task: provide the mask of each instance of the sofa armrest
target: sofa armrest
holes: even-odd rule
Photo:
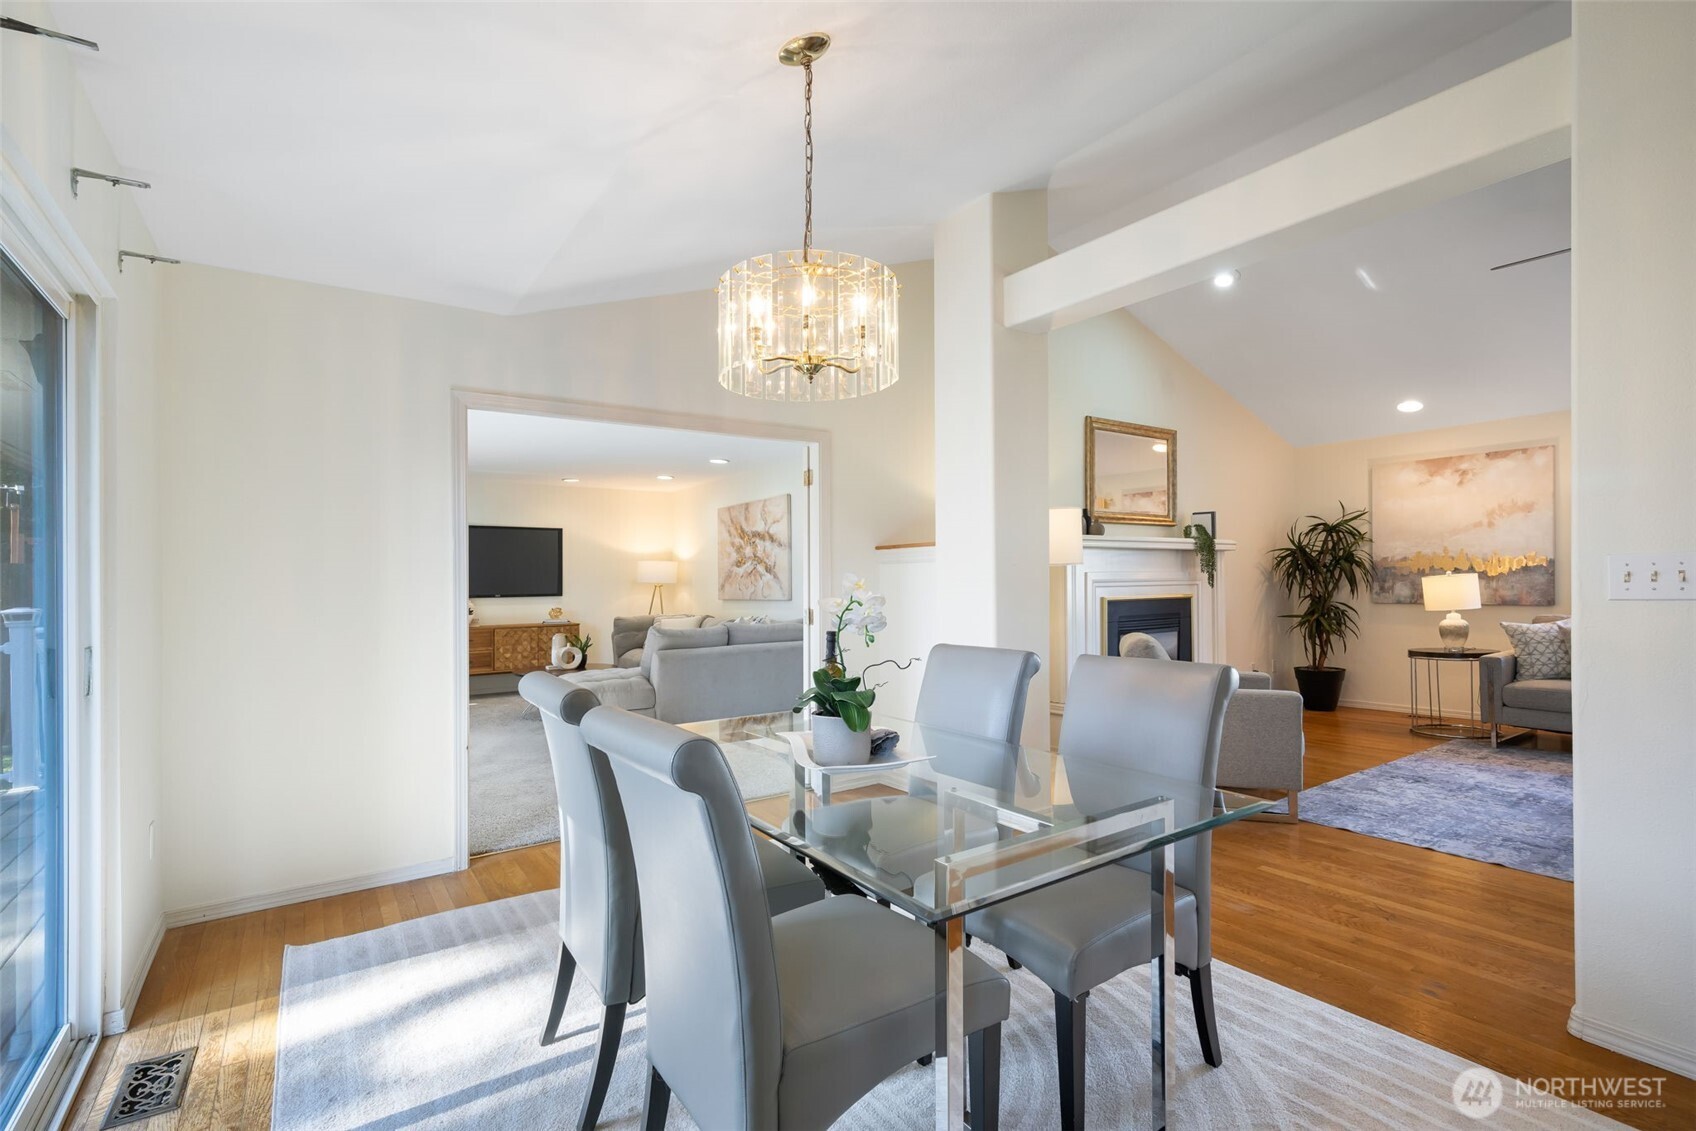
[[[799,641],[660,650],[654,654],[650,678],[656,695],[655,718],[675,724],[730,717],[788,711],[805,688],[807,675],[803,668],[804,644]]]
[[[1510,651],[1487,654],[1479,662],[1481,720],[1487,723],[1496,723],[1500,721],[1503,706],[1502,693],[1506,686],[1515,681],[1517,666],[1515,653]]]
[[[1251,670],[1247,671],[1239,670],[1239,690],[1272,690],[1273,686],[1272,677],[1270,673],[1255,671]]]
[[[1298,691],[1240,689],[1231,696],[1226,708],[1216,781],[1223,788],[1299,790],[1303,787],[1304,736],[1303,731],[1303,701]]]

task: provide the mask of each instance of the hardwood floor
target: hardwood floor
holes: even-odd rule
[[[1610,1113],[1628,1124],[1650,1128],[1696,1127],[1696,1083],[1579,1041],[1564,1030],[1572,995],[1572,887],[1561,881],[1319,826],[1242,822],[1215,834],[1214,952],[1220,959],[1517,1078],[1664,1076],[1663,1107]],[[184,1109],[148,1122],[147,1129],[268,1127],[282,948],[361,931],[427,914],[554,887],[559,873],[556,844],[476,858],[468,871],[171,930],[160,947],[128,1033],[103,1041],[73,1112],[73,1127],[97,1128],[125,1062],[190,1046],[199,1049]],[[1307,784],[1311,786],[1435,744],[1408,734],[1402,715],[1343,709],[1333,716],[1307,715]]]

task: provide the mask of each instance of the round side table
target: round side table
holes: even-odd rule
[[[1477,666],[1482,657],[1493,654],[1493,649],[1477,648],[1454,650],[1442,648],[1417,648],[1408,650],[1410,683],[1410,732],[1421,736],[1452,739],[1480,739],[1489,737],[1490,729],[1479,721],[1477,708],[1479,681]],[[1440,665],[1446,662],[1458,662],[1468,664],[1468,712],[1464,719],[1446,717],[1443,712],[1440,678]],[[1424,669],[1425,705],[1422,712],[1420,701],[1421,669]]]

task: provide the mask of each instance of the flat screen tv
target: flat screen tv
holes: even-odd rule
[[[550,597],[562,595],[562,528],[469,526],[469,593],[470,597]]]

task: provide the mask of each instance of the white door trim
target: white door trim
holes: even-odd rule
[[[468,868],[469,776],[468,750],[469,644],[464,611],[468,585],[467,516],[468,414],[473,409],[656,427],[791,441],[810,445],[813,483],[804,490],[811,519],[808,561],[804,577],[804,607],[815,609],[832,573],[829,496],[823,488],[829,477],[832,438],[828,431],[748,418],[700,415],[648,408],[455,388],[451,391],[453,503],[453,593],[446,603],[451,615],[454,710],[453,751],[455,869]],[[807,625],[804,655],[814,656],[816,625]]]

